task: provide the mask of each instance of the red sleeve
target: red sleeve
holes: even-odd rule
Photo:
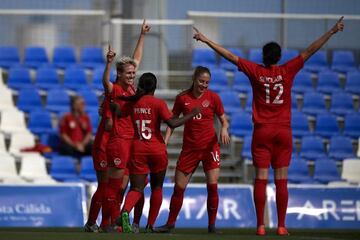
[[[87,123],[87,129],[86,130],[89,135],[89,133],[92,134],[92,124],[88,115],[86,113],[85,118],[87,120],[85,120]]]
[[[68,114],[64,115],[62,119],[60,120],[59,127],[60,134],[66,134],[67,132],[67,124],[68,120],[67,122],[68,118],[67,115]]]
[[[238,70],[244,72],[248,77],[251,80],[255,74],[257,66],[259,66],[255,63],[242,58],[238,57],[238,62],[237,64]]]
[[[160,100],[159,103],[159,113],[160,117],[163,121],[167,121],[168,120],[172,117],[172,113],[169,110],[165,102],[166,101]]]
[[[285,64],[284,63],[284,67],[285,69],[287,74],[291,76],[292,78],[303,68],[304,64],[304,60],[301,55],[298,56],[289,61]]]
[[[172,111],[174,115],[179,116],[183,111],[182,107],[183,105],[181,100],[181,96],[177,96],[175,100],[175,101]]]
[[[214,92],[213,96],[215,108],[214,109],[215,114],[220,117],[221,116],[224,114],[224,108],[221,100],[219,96],[215,93]]]

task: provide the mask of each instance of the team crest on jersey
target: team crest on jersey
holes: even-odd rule
[[[100,162],[100,166],[103,168],[105,168],[107,166],[107,162],[103,160]]]
[[[115,158],[114,160],[114,164],[117,166],[121,164],[121,159],[119,158]]]
[[[202,106],[205,108],[209,106],[210,104],[211,103],[207,100],[205,100],[202,102]]]

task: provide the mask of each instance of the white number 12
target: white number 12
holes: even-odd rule
[[[272,103],[275,104],[283,104],[283,99],[280,99],[284,91],[283,85],[280,83],[276,84],[275,84],[272,90],[275,90],[279,89],[278,92],[277,96],[275,98]],[[270,103],[270,84],[264,84],[266,96],[266,103]]]

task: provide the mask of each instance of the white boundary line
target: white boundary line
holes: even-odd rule
[[[193,25],[194,23],[194,21],[190,19],[146,19],[146,22],[151,25]],[[111,19],[111,23],[113,24],[117,24],[136,25],[140,25],[143,23],[143,19]]]
[[[107,13],[106,12],[102,10],[68,10],[64,9],[60,10],[47,10],[27,9],[0,9],[0,15],[41,15],[68,16],[103,16]]]

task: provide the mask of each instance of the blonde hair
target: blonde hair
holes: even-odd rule
[[[128,65],[133,65],[136,69],[137,65],[137,64],[134,59],[126,56],[124,56],[120,58],[116,63],[116,67],[117,71],[122,72],[120,73],[124,72],[125,66]]]

